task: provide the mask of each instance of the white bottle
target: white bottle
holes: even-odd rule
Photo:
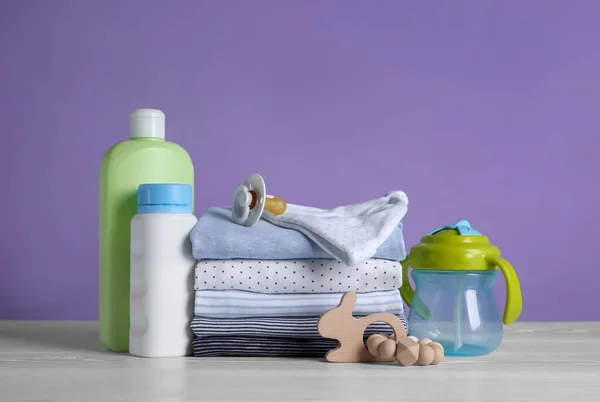
[[[194,289],[193,285],[195,261],[191,249],[190,233],[197,222],[197,218],[192,213],[192,186],[181,184],[141,184],[138,189],[138,205],[137,213],[131,221],[130,294],[130,321],[129,350],[130,354],[143,357],[173,357],[190,355],[193,336],[191,325],[193,317]]]

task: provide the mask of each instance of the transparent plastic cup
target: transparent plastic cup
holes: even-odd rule
[[[415,292],[408,319],[409,334],[421,338],[429,338],[443,345],[446,356],[478,356],[485,355],[497,349],[502,340],[503,326],[502,317],[497,305],[493,287],[498,274],[498,270],[480,271],[416,270],[411,272],[415,285]]]

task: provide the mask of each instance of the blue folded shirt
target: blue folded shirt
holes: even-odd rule
[[[261,218],[255,225],[248,227],[234,223],[231,218],[231,209],[223,207],[214,207],[206,210],[190,234],[194,258],[198,260],[207,259],[219,260],[240,259],[300,259],[333,258],[325,251],[305,235],[298,231],[277,226]],[[401,261],[406,257],[406,253],[401,223],[377,250],[373,258]]]

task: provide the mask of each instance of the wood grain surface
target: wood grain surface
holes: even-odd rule
[[[396,363],[357,364],[331,363],[316,359],[198,358],[147,359],[108,352],[97,342],[97,322],[56,322],[0,321],[0,401],[91,401],[322,401],[503,401],[578,401],[600,401],[600,323],[517,323],[506,328],[505,339],[499,349],[491,355],[478,358],[446,358],[439,366],[417,367],[403,367]]]

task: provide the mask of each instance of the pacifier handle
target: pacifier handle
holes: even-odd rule
[[[232,218],[234,222],[246,226],[252,226],[259,220],[265,209],[272,214],[276,216],[283,214],[287,208],[287,204],[284,199],[277,197],[267,197],[266,192],[266,186],[262,177],[258,174],[252,174],[235,190],[232,205]]]
[[[507,295],[503,317],[503,322],[505,325],[509,325],[515,322],[522,312],[522,296],[519,279],[518,278],[516,272],[510,263],[500,256],[488,256],[488,261],[492,264],[498,266],[505,278]]]

